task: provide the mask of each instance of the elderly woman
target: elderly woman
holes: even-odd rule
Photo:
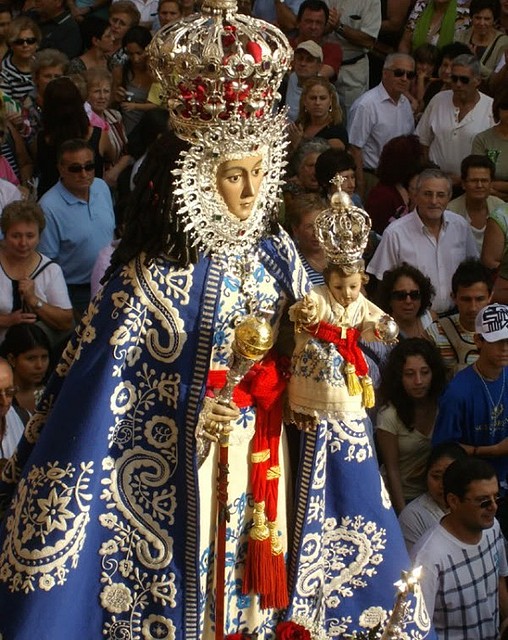
[[[123,38],[130,28],[139,25],[141,14],[131,0],[119,0],[111,4],[109,11],[109,22],[114,41],[113,46],[113,53],[111,57],[110,64],[112,68],[118,65],[122,65],[126,62],[127,57],[122,45]]]
[[[12,202],[4,208],[0,222],[0,228],[4,238],[0,247],[0,341],[3,340],[6,331],[9,327],[22,323],[33,323],[40,320],[51,329],[58,331],[69,331],[73,324],[72,308],[61,269],[58,265],[37,251],[40,235],[45,226],[44,215],[38,204],[28,201]]]
[[[329,142],[320,138],[315,138],[301,143],[292,157],[292,165],[295,175],[286,182],[283,186],[284,203],[286,207],[290,207],[294,201],[303,194],[316,192],[320,191],[320,187],[316,177],[315,168],[316,162],[319,155],[330,148]]]
[[[399,327],[401,338],[419,337],[427,338],[426,329],[437,318],[430,309],[432,300],[435,290],[430,280],[418,269],[406,263],[402,263],[402,265],[385,272],[379,288],[378,302],[380,307],[395,319]]]
[[[88,95],[87,100],[95,114],[104,120],[109,126],[107,133],[114,153],[110,162],[106,167],[105,178],[109,185],[115,184],[120,173],[134,161],[127,151],[127,138],[122,118],[119,111],[110,107],[112,90],[112,74],[105,69],[95,68],[88,71],[85,75]]]
[[[457,34],[457,41],[467,44],[480,63],[482,79],[487,80],[496,69],[508,46],[508,36],[495,27],[500,11],[499,0],[471,0],[470,10],[471,27]]]
[[[433,44],[441,48],[455,40],[455,34],[468,26],[469,20],[468,10],[469,6],[469,0],[417,0],[410,15],[399,46],[399,52],[410,53],[426,42]]]
[[[66,55],[59,51],[54,49],[45,49],[36,53],[31,66],[31,71],[34,83],[34,89],[25,99],[22,106],[28,120],[29,126],[24,137],[30,150],[33,151],[32,144],[36,138],[41,126],[41,116],[44,100],[44,93],[47,86],[53,79],[63,76],[67,72],[69,61]]]
[[[0,73],[0,88],[3,93],[20,103],[34,90],[34,84],[32,76],[32,62],[41,39],[41,33],[36,23],[27,17],[20,17],[13,20],[9,26],[8,35],[9,52],[2,62]]]

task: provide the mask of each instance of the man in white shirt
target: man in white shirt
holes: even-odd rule
[[[367,270],[379,280],[383,278],[384,272],[406,262],[417,268],[430,278],[436,291],[432,306],[433,310],[439,314],[449,311],[453,304],[450,296],[452,276],[461,262],[470,257],[478,258],[478,250],[470,226],[464,218],[446,209],[451,195],[451,182],[448,176],[441,171],[429,168],[419,175],[416,187],[416,207],[413,212],[391,223],[385,231]]]
[[[426,157],[451,176],[454,185],[460,184],[460,165],[462,160],[470,154],[473,140],[475,135],[495,125],[492,110],[492,98],[477,91],[481,81],[480,64],[475,56],[464,54],[454,59],[452,64],[451,91],[443,91],[434,96],[425,110],[416,128],[416,133],[419,137]]]
[[[343,49],[343,60],[336,84],[341,103],[345,109],[347,118],[351,106],[355,100],[369,90],[369,61],[367,55],[374,45],[381,26],[381,3],[377,0],[326,0],[330,10],[328,27],[333,32],[327,37],[331,41],[338,42]]]
[[[496,518],[499,484],[493,467],[485,461],[470,456],[455,461],[445,471],[443,478],[444,495],[450,512],[416,544],[412,554],[415,566],[423,566],[421,585],[428,613],[432,620],[439,640],[498,640],[500,623],[508,615],[508,594],[505,578],[508,574],[508,567],[503,537]]]
[[[414,131],[414,119],[411,106],[404,94],[409,88],[410,81],[414,76],[415,63],[412,57],[406,54],[395,53],[387,56],[383,70],[382,83],[365,93],[352,104],[348,120],[348,133],[351,151],[357,165],[357,190],[363,198],[366,194],[364,188],[367,177],[364,173],[373,174],[377,168],[382,149],[387,142],[396,136],[410,134]]]

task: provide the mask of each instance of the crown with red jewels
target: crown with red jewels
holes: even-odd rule
[[[260,131],[271,118],[280,98],[278,87],[292,60],[292,50],[287,39],[277,27],[237,12],[236,0],[205,0],[201,12],[172,25],[164,26],[154,37],[149,48],[150,66],[163,87],[167,100],[171,122],[177,135],[193,143],[196,132],[233,119],[241,123],[250,123]]]

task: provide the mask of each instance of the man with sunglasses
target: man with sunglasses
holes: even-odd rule
[[[470,154],[473,140],[477,134],[494,126],[492,111],[493,99],[478,90],[481,80],[480,64],[475,56],[464,54],[455,58],[452,63],[451,90],[439,92],[428,104],[416,128],[416,133],[419,137],[426,157],[437,165],[451,177],[454,186],[460,186],[460,166],[463,159]]]
[[[499,486],[495,470],[488,462],[467,457],[454,461],[446,470],[443,477],[444,499],[450,511],[437,525],[423,536],[413,549],[412,554],[415,566],[423,566],[421,585],[428,613],[432,620],[439,640],[494,640],[498,639],[501,622],[508,616],[508,594],[505,578],[508,574],[508,566],[502,533],[496,518]]]
[[[46,226],[42,233],[39,248],[40,252],[54,260],[61,266],[75,311],[80,315],[86,307],[90,299],[90,283],[92,270],[100,250],[112,242],[114,234],[115,222],[112,202],[109,188],[103,180],[94,177],[94,153],[85,140],[70,140],[61,145],[58,156],[59,182],[45,193],[39,202],[45,214]]]
[[[356,163],[357,190],[363,198],[367,195],[368,188],[373,186],[377,180],[374,176],[383,147],[388,141],[397,136],[411,134],[414,130],[414,117],[410,102],[405,95],[409,90],[410,81],[414,76],[415,63],[413,58],[406,54],[395,53],[387,56],[383,70],[382,81],[379,85],[368,91],[356,100],[351,107],[348,118],[348,132],[351,151]]]

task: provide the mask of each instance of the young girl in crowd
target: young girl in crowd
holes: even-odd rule
[[[391,352],[386,367],[383,371],[380,390],[382,407],[377,416],[376,437],[387,483],[389,493],[396,512],[400,513],[407,503],[426,491],[425,470],[431,447],[431,439],[438,407],[438,398],[445,386],[445,368],[438,350],[427,340],[419,338],[410,338],[399,343]]]
[[[29,416],[34,413],[36,405],[42,394],[50,362],[50,344],[44,330],[36,325],[26,324],[20,324],[12,327],[7,331],[5,339],[1,347],[1,355],[8,361],[12,368],[14,383],[16,390],[12,405],[16,405]]]

